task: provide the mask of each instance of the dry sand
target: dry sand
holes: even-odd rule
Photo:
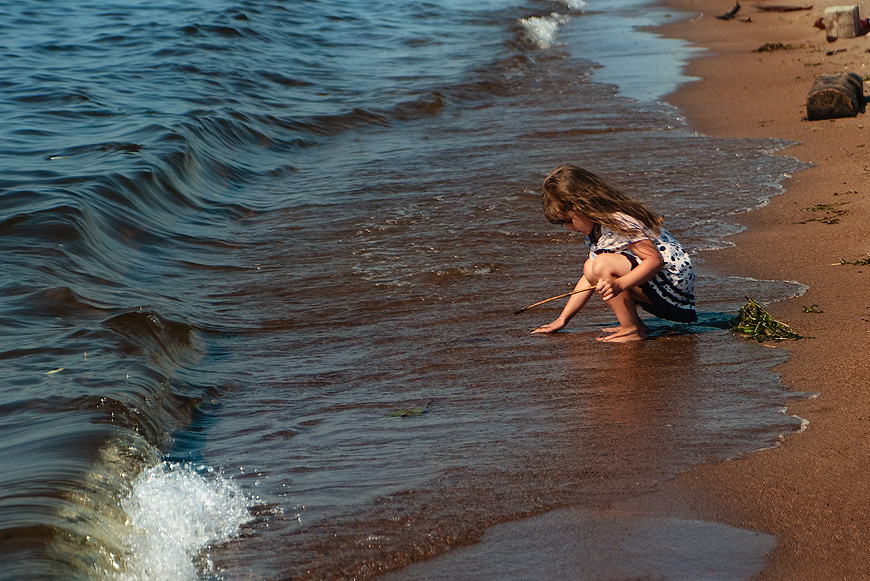
[[[738,275],[769,279],[796,280],[810,287],[806,295],[768,306],[772,315],[810,338],[776,346],[790,350],[792,358],[778,369],[784,384],[797,391],[819,392],[819,397],[790,405],[789,412],[810,421],[806,432],[785,437],[781,446],[736,460],[699,466],[665,485],[660,493],[640,501],[643,512],[708,520],[775,535],[780,543],[768,556],[761,579],[870,579],[870,359],[866,351],[870,330],[870,266],[839,265],[840,260],[867,259],[870,248],[870,178],[869,111],[854,118],[807,122],[805,99],[817,76],[849,72],[870,76],[870,36],[827,42],[824,32],[812,26],[826,6],[848,4],[841,1],[815,2],[812,10],[780,13],[759,11],[758,4],[744,4],[733,21],[714,19],[734,6],[733,0],[669,0],[668,5],[691,14],[662,29],[667,36],[683,38],[709,49],[689,64],[688,73],[702,80],[689,83],[667,99],[687,115],[691,127],[707,135],[787,139],[800,143],[781,153],[816,165],[784,182],[788,192],[774,198],[768,206],[741,218],[749,230],[735,238],[736,248],[716,252],[708,257]],[[782,43],[786,48],[768,52],[752,52],[767,43]],[[809,208],[828,203],[842,215]],[[870,16],[867,0],[859,6],[862,18]],[[804,312],[814,304],[820,313]]]

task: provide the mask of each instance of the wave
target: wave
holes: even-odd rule
[[[587,0],[557,0],[557,2],[567,7],[572,10],[581,11],[585,10],[588,5]]]
[[[214,575],[215,566],[206,552],[209,546],[225,542],[237,536],[242,526],[252,519],[250,510],[254,504],[254,500],[246,496],[239,486],[211,468],[163,462],[142,473],[135,481],[128,495],[122,500],[121,505],[129,519],[122,536],[123,552],[110,555],[102,577],[122,581],[149,581],[155,579],[171,579],[177,581],[193,581],[200,578],[200,570]]]
[[[519,23],[524,32],[524,38],[538,48],[545,49],[552,47],[555,43],[559,32],[560,27],[570,21],[570,17],[556,12],[546,16],[536,16],[520,19]]]
[[[522,33],[521,40],[539,49],[548,49],[555,45],[562,27],[572,20],[572,16],[555,11],[547,15],[526,17],[518,20]],[[572,13],[583,13],[587,7],[587,0],[554,0],[554,2],[566,8]]]
[[[205,354],[205,345],[191,321],[208,326],[182,299],[184,288],[166,288],[166,280],[180,279],[191,263],[208,263],[203,254],[217,253],[234,243],[215,228],[200,227],[201,236],[189,233],[190,216],[210,216],[221,221],[241,219],[250,209],[236,201],[225,200],[207,170],[208,157],[188,140],[165,140],[164,153],[153,158],[154,140],[106,142],[65,148],[52,163],[115,166],[115,155],[129,156],[127,172],[78,174],[73,180],[62,171],[43,173],[32,182],[17,182],[17,191],[2,193],[9,211],[0,216],[0,234],[5,254],[1,300],[5,335],[0,341],[0,380],[4,405],[0,453],[9,472],[3,488],[17,491],[17,498],[6,497],[0,537],[17,539],[4,561],[3,578],[89,578],[102,564],[112,571],[111,555],[119,555],[127,514],[117,503],[136,476],[172,446],[171,433],[188,425],[196,409],[213,394],[213,387],[184,375],[183,370],[194,370]]]
[[[55,334],[27,325],[13,333],[24,343],[14,348],[4,339],[0,356],[8,364],[0,374],[4,389],[20,386],[17,400],[4,390],[0,451],[7,469],[0,478],[0,487],[18,492],[4,498],[4,518],[0,526],[0,538],[16,539],[4,554],[4,570],[0,578],[85,579],[102,570],[111,572],[124,560],[137,563],[131,570],[146,572],[153,569],[139,569],[141,541],[131,544],[134,537],[163,538],[162,530],[138,530],[173,515],[157,514],[143,524],[132,521],[128,507],[118,500],[136,493],[140,472],[156,464],[172,444],[171,433],[188,426],[203,403],[216,396],[215,388],[201,381],[191,382],[178,372],[183,368],[194,370],[203,353],[192,327],[153,311],[137,310],[98,318],[106,310],[65,287],[33,291],[18,284],[18,296],[36,298],[35,308],[57,321],[68,321],[70,328]],[[237,501],[219,493],[232,485],[213,479],[211,504],[223,506],[222,514],[230,514]],[[40,338],[40,346],[25,339],[26,335]],[[184,505],[197,512],[207,504]],[[183,481],[195,486],[192,475]]]

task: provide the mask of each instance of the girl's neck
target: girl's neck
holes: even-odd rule
[[[601,234],[601,230],[602,226],[596,223],[593,228],[589,235],[590,240],[594,243],[600,238]]]

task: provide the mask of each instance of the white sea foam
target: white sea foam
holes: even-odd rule
[[[586,7],[588,3],[584,0],[558,0],[558,3],[563,5],[572,10],[583,11]]]
[[[252,518],[249,511],[252,502],[234,482],[217,474],[212,470],[198,471],[188,464],[162,463],[146,471],[137,479],[129,496],[121,502],[128,516],[128,533],[124,539],[127,549],[124,555],[113,560],[117,573],[114,578],[124,581],[148,580],[153,581],[183,581],[200,579],[200,574],[196,562],[204,563],[207,569],[213,568],[208,555],[203,553],[210,547],[225,542],[237,535],[241,526]]]
[[[521,19],[519,21],[524,30],[526,37],[533,43],[540,48],[548,48],[552,46],[557,38],[560,27],[571,19],[567,16],[554,12],[548,16],[532,17]]]

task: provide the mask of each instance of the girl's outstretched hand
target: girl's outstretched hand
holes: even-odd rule
[[[558,319],[552,323],[539,327],[531,332],[534,334],[547,334],[559,331],[561,329],[566,325]]]

